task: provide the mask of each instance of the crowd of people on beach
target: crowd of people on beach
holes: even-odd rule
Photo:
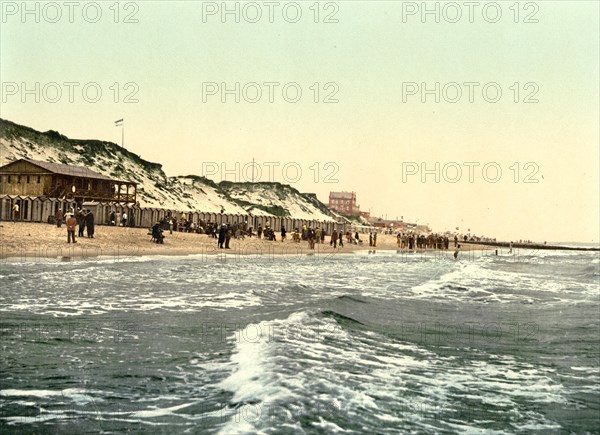
[[[231,239],[240,239],[255,237],[260,240],[273,241],[278,240],[277,233],[267,221],[264,226],[260,225],[255,230],[247,221],[236,223],[227,223],[205,222],[201,220],[196,223],[189,219],[186,214],[182,213],[179,217],[169,214],[149,228],[149,234],[153,243],[164,244],[166,230],[171,234],[175,231],[191,233],[205,234],[216,240],[219,249],[230,249]],[[396,242],[399,249],[411,251],[420,250],[448,250],[452,242],[455,249],[455,258],[460,247],[459,241],[478,242],[478,238],[455,234],[451,240],[448,233],[442,234],[435,233],[421,234],[410,231],[396,233]],[[343,248],[345,243],[351,245],[363,245],[358,231],[353,232],[333,229],[330,235],[325,229],[318,226],[314,228],[305,224],[301,229],[295,228],[291,234],[291,240],[296,243],[307,242],[309,250],[314,250],[316,244],[325,244],[325,240],[329,235],[329,245],[335,249]],[[78,208],[76,212],[72,207],[65,213],[59,209],[54,216],[55,225],[60,229],[64,221],[67,227],[67,243],[76,243],[75,232],[78,228],[78,237],[94,238],[95,226],[94,214],[88,209]],[[118,214],[113,209],[108,216],[106,224],[110,226],[133,226],[133,217],[129,218],[126,211]],[[378,235],[380,230],[374,228],[368,232],[369,247],[376,248]],[[286,241],[288,230],[283,226],[279,230],[280,242]],[[13,208],[13,221],[17,220],[19,209],[17,203]],[[386,230],[383,234],[394,234]],[[510,247],[512,253],[512,241]]]
[[[114,210],[109,213],[107,224],[110,226],[118,226],[125,227],[129,226],[131,227],[135,226],[133,214],[129,217],[126,210],[118,214]]]
[[[448,250],[450,246],[450,240],[448,236],[443,236],[439,234],[435,233],[430,234],[427,236],[421,234],[407,233],[397,233],[397,244],[400,249],[406,249],[410,250],[417,249],[429,249]],[[458,246],[458,237],[456,234],[453,241],[455,249]]]
[[[54,217],[57,228],[61,228],[63,220],[67,228],[67,243],[76,243],[75,231],[78,227],[78,237],[83,237],[86,232],[88,238],[94,238],[95,227],[93,214],[90,210],[79,208],[76,212],[72,209],[71,209],[65,213],[60,209],[56,212]]]
[[[274,241],[278,240],[277,233],[268,222],[264,226],[260,225],[255,229],[246,221],[238,223],[217,223],[200,221],[196,224],[186,219],[184,213],[179,218],[169,215],[157,222],[150,228],[149,233],[152,237],[152,241],[160,244],[164,243],[166,230],[171,234],[175,231],[205,234],[215,240],[219,249],[231,249],[231,240],[255,237],[259,240]],[[291,240],[296,243],[307,242],[309,250],[314,250],[316,245],[325,243],[329,236],[329,245],[335,249],[343,248],[345,243],[349,245],[363,245],[358,231],[353,232],[334,229],[329,235],[324,228],[304,225],[301,229],[296,228],[292,231]],[[397,232],[397,245],[399,249],[411,251],[421,249],[427,249],[448,250],[451,242],[449,237],[434,233],[427,235],[408,232]],[[374,230],[368,233],[369,247],[377,247],[378,231]],[[282,243],[287,240],[288,232],[283,225],[279,231],[279,239]],[[458,248],[458,237],[454,236],[454,247]]]
[[[63,213],[62,209],[58,209],[53,217],[57,228],[61,228],[64,222],[67,228],[67,243],[77,243],[75,233],[77,230],[77,237],[85,237],[93,239],[95,232],[95,217],[91,210],[87,209],[79,208],[75,211],[72,207],[68,211]],[[118,215],[115,211],[111,211],[108,217],[106,224],[110,226],[124,226],[133,225],[132,221],[128,220],[128,216],[126,212]]]
[[[157,222],[150,228],[149,233],[152,237],[152,241],[160,244],[164,243],[165,231],[169,231],[169,235],[174,232],[190,232],[207,235],[216,240],[219,249],[231,249],[231,239],[242,239],[255,237],[259,240],[270,241],[278,241],[285,242],[288,237],[288,230],[283,226],[276,232],[267,221],[264,226],[260,224],[256,229],[249,225],[247,221],[236,223],[223,223],[205,222],[201,220],[196,224],[187,220],[183,214],[180,218],[169,215]],[[324,243],[328,233],[320,227],[312,228],[304,225],[302,229],[295,228],[291,234],[291,240],[296,243],[307,241],[310,249],[314,249],[315,244]],[[350,243],[359,243],[358,232],[355,239],[350,232],[344,233],[335,229],[330,236],[330,245],[335,248],[344,246],[344,234]]]

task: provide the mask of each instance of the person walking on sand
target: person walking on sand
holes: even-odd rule
[[[337,248],[337,244],[338,236],[337,231],[334,229],[331,236],[330,245],[333,246],[334,249]]]
[[[513,242],[511,241],[509,245],[509,249],[508,254],[512,254]]]
[[[77,226],[77,219],[72,215],[74,214],[68,214],[67,216],[66,225],[67,229],[68,243],[71,243],[71,238],[73,243],[77,243],[75,237],[75,230]]]
[[[374,232],[373,237],[373,247],[376,247],[377,241],[377,232]]]
[[[12,208],[13,216],[13,222],[14,224],[19,217],[19,206],[17,202],[15,202]]]
[[[284,226],[282,226],[281,229],[281,241],[284,242],[286,238],[286,230]]]
[[[339,239],[339,247],[343,247],[344,246],[343,241],[343,232],[340,230],[338,237]]]
[[[57,227],[57,228],[61,228],[62,223],[64,215],[63,217],[63,214],[62,209],[59,208],[56,213],[55,215],[55,219]]]
[[[127,225],[127,219],[128,217],[126,212],[123,212],[121,221],[121,225],[124,227],[128,226]]]
[[[369,234],[369,246],[372,247],[373,245],[373,235],[371,231]]]

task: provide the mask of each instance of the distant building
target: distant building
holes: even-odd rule
[[[331,209],[344,215],[357,216],[363,216],[366,214],[360,211],[360,206],[356,204],[356,192],[330,192],[329,196],[329,200],[328,207]]]
[[[405,225],[411,225],[407,224],[400,220],[389,220],[381,218],[374,218],[369,220],[372,226],[380,228],[389,228],[393,229],[400,230],[404,229]]]
[[[369,221],[373,227],[392,229],[396,231],[415,231],[419,233],[427,233],[432,232],[427,225],[419,225],[415,223],[409,223],[402,220],[391,220],[380,218],[374,218],[369,220]]]
[[[135,203],[137,184],[133,182],[115,180],[84,167],[26,159],[20,159],[0,167],[0,194],[36,197],[62,198],[68,200],[74,200],[79,203],[91,200],[105,202]]]

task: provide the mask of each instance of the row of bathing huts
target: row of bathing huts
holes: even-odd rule
[[[193,222],[197,225],[210,223],[225,224],[237,224],[245,222],[255,229],[268,225],[276,231],[280,231],[283,225],[289,232],[295,229],[301,230],[304,225],[308,227],[325,229],[327,234],[331,234],[333,230],[367,232],[375,228],[354,225],[342,218],[337,221],[332,220],[326,221],[299,219],[285,217],[244,214],[233,214],[195,211],[191,212],[183,212],[176,210],[157,208],[150,208],[114,202],[84,202],[82,207],[91,211],[94,215],[96,225],[110,225],[110,214],[114,211],[118,225],[121,221],[121,216],[126,212],[128,219],[127,226],[138,227],[150,227],[163,219],[171,216],[181,220],[182,215],[185,220]],[[57,198],[20,196],[19,195],[0,195],[0,220],[8,221],[13,219],[13,207],[15,203],[19,206],[17,221],[31,222],[54,223],[55,215],[59,209],[65,212],[76,209],[77,205],[74,200]]]

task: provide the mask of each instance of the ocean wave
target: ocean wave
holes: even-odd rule
[[[359,321],[348,316],[343,315],[334,311],[328,310],[320,312],[323,317],[334,319],[338,323],[342,325],[365,325]]]
[[[231,373],[219,386],[232,394],[230,407],[277,407],[292,413],[304,413],[300,430],[307,430],[311,427],[338,427],[343,431],[358,424],[364,430],[382,433],[393,433],[400,424],[408,431],[425,431],[432,427],[441,430],[440,423],[446,419],[461,419],[462,408],[475,409],[489,418],[501,416],[511,423],[527,418],[530,424],[556,425],[539,412],[525,416],[519,405],[524,401],[535,404],[541,408],[546,403],[566,403],[564,388],[551,380],[548,371],[507,356],[483,353],[475,348],[470,362],[454,357],[447,357],[415,344],[404,342],[367,329],[348,329],[347,325],[357,321],[332,311],[301,311],[284,319],[254,325],[263,330],[272,327],[297,330],[303,333],[274,334],[263,338],[260,343],[236,342],[234,353],[230,361]],[[280,418],[263,418],[250,421],[232,417],[221,429],[220,433],[259,433],[263,430],[275,430],[293,422],[285,415]],[[484,428],[478,421],[467,419],[459,423],[469,432],[482,432]]]
[[[349,301],[364,304],[369,302],[354,296],[346,295],[341,295],[343,296],[338,296],[337,299],[341,301]]]

